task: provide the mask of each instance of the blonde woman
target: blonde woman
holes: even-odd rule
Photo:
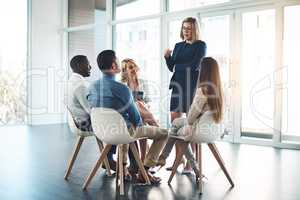
[[[140,113],[144,124],[146,124],[154,126],[158,126],[158,124],[151,112],[150,113],[149,108],[147,104],[148,103],[150,102],[148,85],[147,84],[145,80],[141,79],[139,79],[138,74],[139,68],[133,59],[124,59],[122,62],[121,81],[125,84],[132,90],[135,101],[138,109]],[[140,140],[141,161],[142,160],[143,161],[145,157],[147,146],[147,139]]]
[[[135,101],[139,110],[144,123],[147,124],[154,126],[158,126],[158,124],[151,112],[150,113],[148,103],[150,102],[149,91],[147,81],[144,80],[139,78],[138,75],[139,68],[133,59],[126,58],[122,62],[121,81],[124,83],[132,90]]]
[[[201,65],[201,71],[198,80],[198,85],[195,96],[187,116],[187,118],[177,118],[173,121],[171,130],[170,134],[174,135],[181,136],[187,141],[191,141],[192,134],[197,134],[204,139],[208,137],[215,137],[212,135],[206,135],[198,131],[195,131],[198,123],[201,118],[202,114],[209,111],[214,122],[218,124],[221,121],[223,112],[223,97],[222,93],[220,76],[218,64],[216,60],[210,57],[207,57],[202,60]],[[157,166],[164,166],[173,146],[177,140],[175,138],[169,137],[168,141],[159,158]],[[185,153],[185,155],[189,162],[191,163],[192,167],[196,173],[197,177],[201,177],[200,176],[196,163],[195,158],[189,146]]]
[[[188,113],[191,104],[194,96],[197,83],[197,79],[199,74],[198,67],[202,58],[206,55],[206,42],[199,40],[199,31],[198,24],[196,18],[189,17],[184,19],[181,26],[180,35],[182,42],[176,43],[173,52],[169,49],[166,49],[164,55],[166,62],[169,71],[173,73],[172,77],[170,81],[169,89],[172,90],[170,106],[171,117],[171,121],[177,118],[182,116],[183,113]],[[187,164],[185,167],[184,171],[188,173],[191,171],[191,166]]]

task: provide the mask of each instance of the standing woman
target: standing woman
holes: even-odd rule
[[[181,117],[183,113],[187,114],[191,105],[196,88],[198,75],[199,75],[199,66],[201,59],[205,56],[206,52],[206,46],[205,42],[199,39],[199,31],[198,24],[196,18],[189,17],[184,19],[181,26],[180,36],[182,40],[181,42],[175,44],[173,52],[170,49],[166,49],[164,55],[169,71],[173,73],[172,77],[168,88],[172,90],[170,106],[171,118],[171,123],[175,119]],[[191,166],[187,164],[184,169],[184,171],[191,171]],[[178,148],[176,147],[176,153]]]

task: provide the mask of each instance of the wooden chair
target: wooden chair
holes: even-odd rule
[[[185,141],[180,137],[175,137],[178,139],[177,143],[179,143],[180,149],[177,157],[173,165],[171,174],[167,183],[170,184],[175,174],[185,152],[190,142],[196,143],[197,146],[196,151],[196,159],[198,163],[199,168],[200,178],[197,182],[198,184],[200,193],[204,192],[203,191],[203,183],[201,178],[202,172],[202,151],[201,144],[206,143],[225,175],[229,182],[232,188],[234,187],[234,183],[227,170],[224,162],[214,142],[221,136],[220,131],[221,133],[221,126],[215,123],[212,117],[212,113],[210,111],[206,111],[201,117],[194,132],[193,131],[192,136],[189,141]]]
[[[67,180],[71,171],[78,154],[80,149],[83,142],[86,137],[94,136],[96,139],[98,147],[99,147],[100,153],[103,151],[103,145],[102,141],[97,138],[97,137],[93,132],[89,131],[83,131],[78,128],[77,127],[71,114],[69,110],[68,111],[68,124],[71,131],[72,132],[77,135],[77,141],[74,148],[72,155],[69,161],[67,169],[65,174],[64,179]],[[111,176],[111,173],[109,163],[106,156],[104,162],[107,172],[108,175]]]
[[[124,164],[122,146],[129,144],[129,147],[132,151],[135,159],[138,165],[147,184],[151,184],[149,178],[145,170],[137,149],[133,142],[138,140],[130,136],[125,121],[121,115],[117,111],[107,108],[93,108],[91,114],[91,120],[93,129],[97,137],[102,141],[106,143],[106,145],[103,151],[91,172],[90,173],[83,186],[83,189],[86,189],[95,175],[97,171],[110,149],[112,145],[117,145],[118,152],[117,157],[116,185],[116,189],[119,191],[120,195],[124,195]]]

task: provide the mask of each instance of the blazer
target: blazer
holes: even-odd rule
[[[172,89],[172,81],[173,83],[174,84],[178,84],[183,88],[185,88],[187,72],[189,70],[190,74],[190,78],[193,83],[197,81],[198,75],[199,66],[202,59],[205,56],[206,52],[206,43],[200,40],[198,40],[191,44],[189,44],[184,41],[175,44],[175,46],[172,55],[169,57],[165,57],[166,63],[170,72],[173,72],[173,75],[170,81],[170,85],[169,88]]]

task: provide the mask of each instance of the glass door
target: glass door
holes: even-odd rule
[[[206,42],[207,46],[207,52],[206,56],[212,57],[216,59],[220,67],[221,79],[223,84],[224,98],[224,103],[225,107],[222,125],[224,130],[224,138],[228,140],[233,140],[233,119],[231,102],[232,102],[231,88],[233,83],[231,80],[230,65],[230,44],[231,46],[230,37],[230,23],[232,15],[228,14],[221,15],[215,14],[210,15],[199,15],[200,27],[201,39]]]
[[[282,120],[281,139],[283,143],[300,143],[300,133],[298,123],[300,116],[300,111],[298,103],[300,102],[299,89],[299,81],[300,67],[299,69],[300,63],[299,57],[300,47],[300,28],[297,24],[297,21],[294,19],[300,19],[300,5],[294,6],[288,6],[283,9],[284,13],[283,40],[283,61],[284,73],[282,82],[283,84],[283,93]]]
[[[224,132],[224,139],[232,141],[233,139],[233,119],[231,109],[231,87],[232,87],[230,67],[230,50],[231,46],[230,39],[230,21],[233,19],[231,14],[218,15],[214,14],[215,15],[198,15],[198,20],[200,27],[200,39],[206,42],[207,46],[207,56],[215,58],[218,62],[220,66],[221,70],[221,78],[222,78],[225,101],[225,109],[223,122]],[[176,42],[181,41],[180,36],[181,21],[186,17],[182,16],[169,20],[168,25],[168,48],[173,49]],[[222,32],[222,34],[219,33]]]
[[[115,26],[116,36],[116,43],[115,41],[117,55],[121,61],[127,58],[133,59],[140,68],[139,73],[141,78],[147,82],[148,89],[150,101],[149,103],[151,111],[157,119],[161,119],[160,106],[161,108],[160,88],[161,84],[160,75],[161,72],[159,60],[160,62],[159,48],[160,50],[160,38],[159,40],[160,32],[160,24],[159,20],[155,18],[156,19],[151,19],[118,24]]]
[[[275,64],[275,9],[269,9],[257,11],[243,12],[241,16],[242,23],[241,30],[241,71],[240,75],[241,85],[241,136],[248,137],[254,137],[258,138],[272,139],[274,130],[274,74],[276,69]]]

